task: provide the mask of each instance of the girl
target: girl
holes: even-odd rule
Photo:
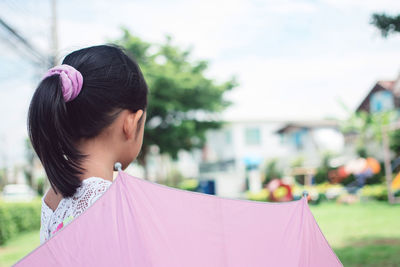
[[[28,132],[32,145],[43,165],[51,186],[42,199],[40,242],[43,243],[51,237],[60,229],[87,209],[106,191],[113,181],[113,167],[115,162],[121,162],[123,170],[136,158],[142,145],[147,102],[148,88],[138,65],[119,47],[112,45],[101,45],[86,48],[73,52],[66,56],[62,64],[49,70],[37,88],[30,103],[28,118]]]

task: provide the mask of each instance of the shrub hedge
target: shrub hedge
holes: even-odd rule
[[[35,200],[31,202],[4,202],[0,201],[0,245],[2,245],[8,240],[18,234],[25,231],[34,230],[40,229],[41,209],[41,204],[40,200]]]

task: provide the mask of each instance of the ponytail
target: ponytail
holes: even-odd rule
[[[56,193],[61,192],[63,197],[70,197],[75,193],[77,188],[81,185],[81,181],[78,176],[82,173],[83,169],[79,166],[84,157],[74,146],[73,134],[68,116],[66,105],[63,95],[61,79],[59,74],[54,74],[42,80],[35,92],[31,101],[28,116],[28,132],[32,145],[43,165],[51,186]]]

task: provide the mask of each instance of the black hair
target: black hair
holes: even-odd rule
[[[79,71],[83,77],[83,86],[78,96],[70,102],[64,102],[59,73],[52,75],[42,80],[37,87],[30,104],[28,116],[28,132],[32,145],[43,165],[51,186],[56,193],[60,192],[65,197],[69,197],[75,194],[76,190],[82,183],[78,176],[84,172],[81,164],[85,157],[76,147],[75,143],[82,138],[92,138],[101,133],[103,129],[110,125],[121,111],[125,109],[135,112],[139,110],[146,110],[148,89],[142,73],[138,65],[128,54],[124,49],[115,45],[110,44],[89,47],[75,51],[67,55],[62,63],[70,65]],[[141,127],[143,115],[139,122]]]

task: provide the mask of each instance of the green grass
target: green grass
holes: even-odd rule
[[[10,266],[16,263],[20,259],[36,248],[40,244],[39,235],[39,230],[35,230],[37,231],[32,231],[20,234],[14,238],[8,241],[2,246],[0,248],[0,267]]]
[[[350,205],[340,205],[333,203],[324,203],[318,206],[310,206],[311,209],[322,231],[339,258],[346,267],[365,266],[371,267],[384,266],[400,266],[400,205],[392,206],[384,202],[371,202],[369,203],[361,203]],[[9,266],[13,264],[26,255],[39,245],[39,231],[34,231],[21,234],[0,247],[0,267]]]
[[[362,241],[357,242],[353,242],[348,246],[340,248],[336,248],[335,251],[337,255],[341,260],[344,266],[370,266],[368,267],[377,266],[382,266],[389,267],[400,266],[400,239],[393,239],[387,238],[383,239],[375,238],[369,239],[371,240],[366,239]]]
[[[345,267],[346,266],[400,266],[400,205],[393,206],[383,202],[372,202],[368,203],[359,203],[351,205],[341,205],[333,203],[325,203],[318,206],[310,206],[316,220],[329,243]]]

